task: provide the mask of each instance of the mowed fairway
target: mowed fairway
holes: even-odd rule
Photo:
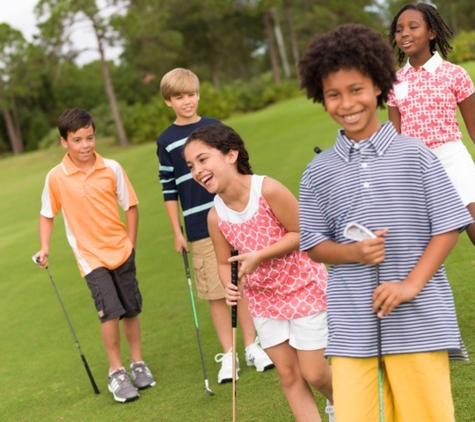
[[[89,292],[79,273],[65,236],[62,218],[56,220],[50,256],[50,269],[101,393],[94,394],[46,272],[33,265],[31,257],[39,248],[37,229],[40,198],[46,172],[60,161],[64,151],[60,148],[0,160],[0,257],[1,262],[0,363],[0,421],[29,422],[134,421],[139,422],[230,421],[232,406],[231,385],[217,385],[216,380],[218,365],[213,358],[220,350],[205,302],[197,300],[198,314],[210,384],[215,396],[206,396],[183,261],[173,249],[173,239],[162,201],[154,143],[123,149],[112,146],[98,134],[98,152],[121,163],[128,173],[139,197],[140,221],[137,256],[138,277],[144,300],[142,323],[144,356],[158,380],[156,387],[142,392],[140,400],[125,405],[114,402],[107,388],[107,361],[100,337],[100,328]],[[313,147],[327,148],[333,144],[337,128],[321,107],[313,104],[302,96],[255,113],[234,118],[226,122],[241,134],[249,150],[254,173],[270,175],[287,185],[297,196],[301,172],[315,154]],[[281,422],[294,420],[287,405],[275,370],[260,374],[244,365],[242,341],[238,342],[242,368],[237,386],[237,420],[242,421],[258,421]],[[464,233],[447,261],[447,268],[454,290],[462,333],[470,355],[475,356],[475,252]],[[457,362],[452,364],[453,389],[458,421],[473,421],[475,405],[475,374],[471,363]],[[475,148],[465,134],[465,142],[475,157]],[[316,394],[323,417],[324,400]],[[124,343],[123,351],[124,363],[128,363],[128,354]],[[386,111],[381,111],[381,118],[386,119]]]

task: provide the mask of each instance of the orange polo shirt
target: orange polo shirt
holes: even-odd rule
[[[77,167],[66,154],[61,163],[55,167],[47,174],[42,197],[41,215],[48,218],[53,218],[62,210],[68,241],[73,250],[81,273],[83,277],[96,268],[103,267],[113,270],[123,264],[132,252],[133,246],[127,234],[125,224],[122,222],[117,203],[126,211],[139,203],[134,190],[124,170],[116,161],[102,158],[99,154],[95,153],[96,160],[93,168],[88,174]]]

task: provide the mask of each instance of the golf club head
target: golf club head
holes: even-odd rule
[[[355,222],[351,222],[347,224],[344,230],[343,235],[350,240],[359,241],[377,237],[373,232],[364,226]]]
[[[205,393],[209,396],[214,396],[215,394],[210,388],[206,386],[205,389]]]

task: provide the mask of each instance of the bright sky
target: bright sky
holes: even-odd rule
[[[20,30],[28,41],[32,41],[33,34],[38,32],[36,25],[36,18],[33,11],[35,6],[39,0],[15,0],[11,1],[1,0],[0,5],[0,23],[7,23],[14,28]],[[91,29],[84,28],[75,30],[72,38],[77,48],[96,48],[96,43]],[[99,58],[97,51],[88,51],[83,53],[78,57],[77,62],[81,65]],[[116,59],[120,53],[120,48],[108,48],[106,54],[106,59]]]

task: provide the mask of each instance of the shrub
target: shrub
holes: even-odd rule
[[[470,32],[461,32],[455,36],[452,43],[453,51],[449,55],[448,59],[453,62],[458,64],[473,60],[475,60],[475,30]]]

